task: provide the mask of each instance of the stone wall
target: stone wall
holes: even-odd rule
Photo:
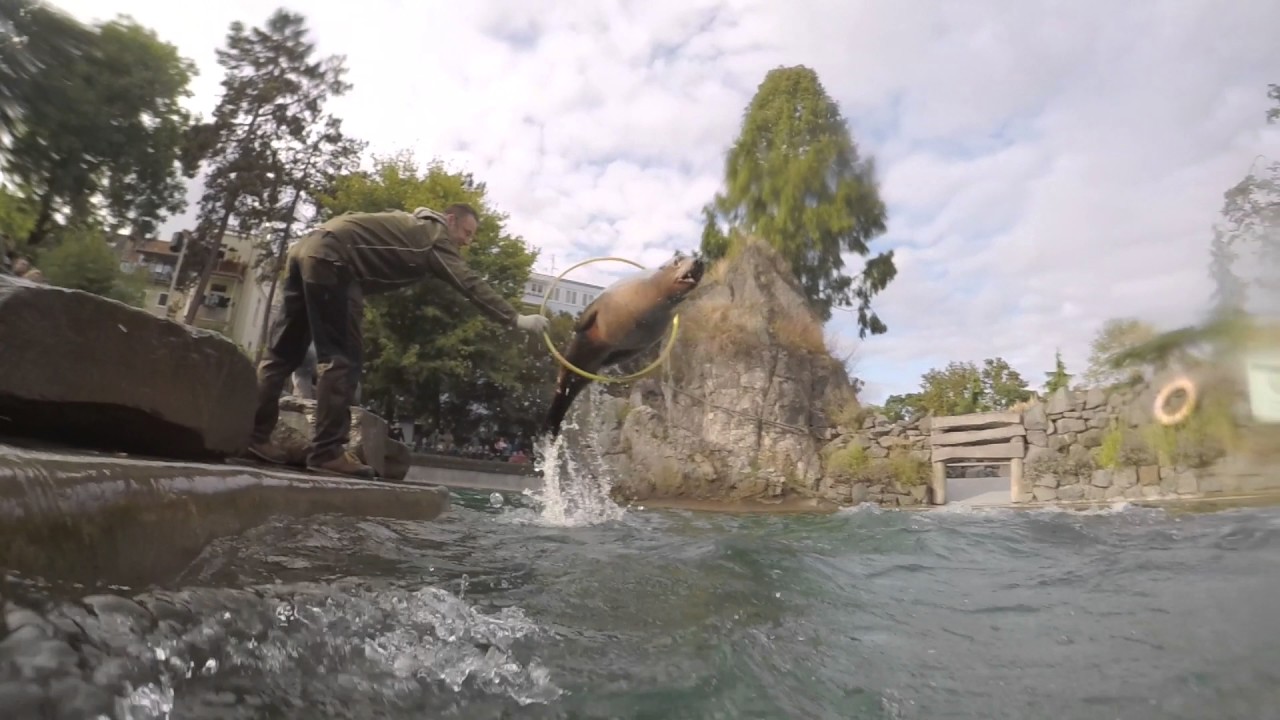
[[[1238,388],[1220,382],[1202,387],[1195,413],[1181,425],[1167,428],[1155,422],[1152,409],[1161,382],[1105,390],[1095,389],[1084,392],[1060,391],[1023,411],[1028,445],[1023,479],[1012,501],[1022,503],[1167,499],[1177,497],[1197,497],[1280,488],[1280,477],[1266,456],[1265,448],[1276,445],[1275,430],[1253,424],[1240,409]]]
[[[890,422],[883,414],[864,418],[856,429],[839,434],[823,448],[824,470],[819,489],[820,497],[842,504],[856,504],[868,502],[891,506],[909,506],[923,504],[929,501],[928,483],[930,468],[929,418],[922,418],[916,421]]]

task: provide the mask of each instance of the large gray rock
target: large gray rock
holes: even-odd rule
[[[289,464],[304,467],[310,441],[314,434],[316,401],[285,395],[280,402],[280,417],[271,440],[284,451]],[[351,409],[351,431],[347,448],[363,462],[373,468],[379,477],[387,477],[389,440],[387,422],[376,415],[354,405]]]
[[[0,276],[0,433],[41,438],[65,444],[160,457],[210,459],[239,454],[248,445],[256,393],[255,371],[249,359],[226,337],[156,317],[134,307],[85,292],[32,283],[12,276]]]

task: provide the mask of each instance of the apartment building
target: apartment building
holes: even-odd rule
[[[565,279],[557,283],[549,298],[545,295],[555,281],[556,276],[531,271],[529,279],[525,283],[522,301],[535,310],[541,306],[545,297],[548,314],[567,313],[576,317],[596,297],[603,291],[605,287]]]
[[[258,252],[255,240],[249,236],[228,232],[219,253],[219,261],[212,274],[202,304],[193,323],[198,327],[221,333],[249,352],[257,351],[263,316],[267,311],[266,296],[270,286],[256,282],[254,267]],[[113,245],[124,271],[145,270],[148,283],[145,294],[144,309],[159,317],[181,318],[186,313],[191,293],[175,290],[174,275],[181,253],[181,243],[154,239],[137,240],[121,235]]]

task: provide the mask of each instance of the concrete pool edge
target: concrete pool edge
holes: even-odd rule
[[[277,517],[303,518],[325,514],[417,521],[434,521],[451,507],[451,493],[446,487],[341,478],[254,466],[172,461],[0,444],[0,567],[29,575],[88,584],[144,585],[175,577],[213,541],[246,532]]]

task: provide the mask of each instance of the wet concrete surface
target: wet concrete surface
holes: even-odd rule
[[[212,540],[241,533],[275,516],[306,517],[328,514],[424,521],[433,520],[450,507],[448,488],[332,477],[248,466],[146,460],[100,453],[70,452],[51,448],[0,444],[0,567],[51,581],[76,582],[87,586],[144,585],[172,575],[192,560]]]

